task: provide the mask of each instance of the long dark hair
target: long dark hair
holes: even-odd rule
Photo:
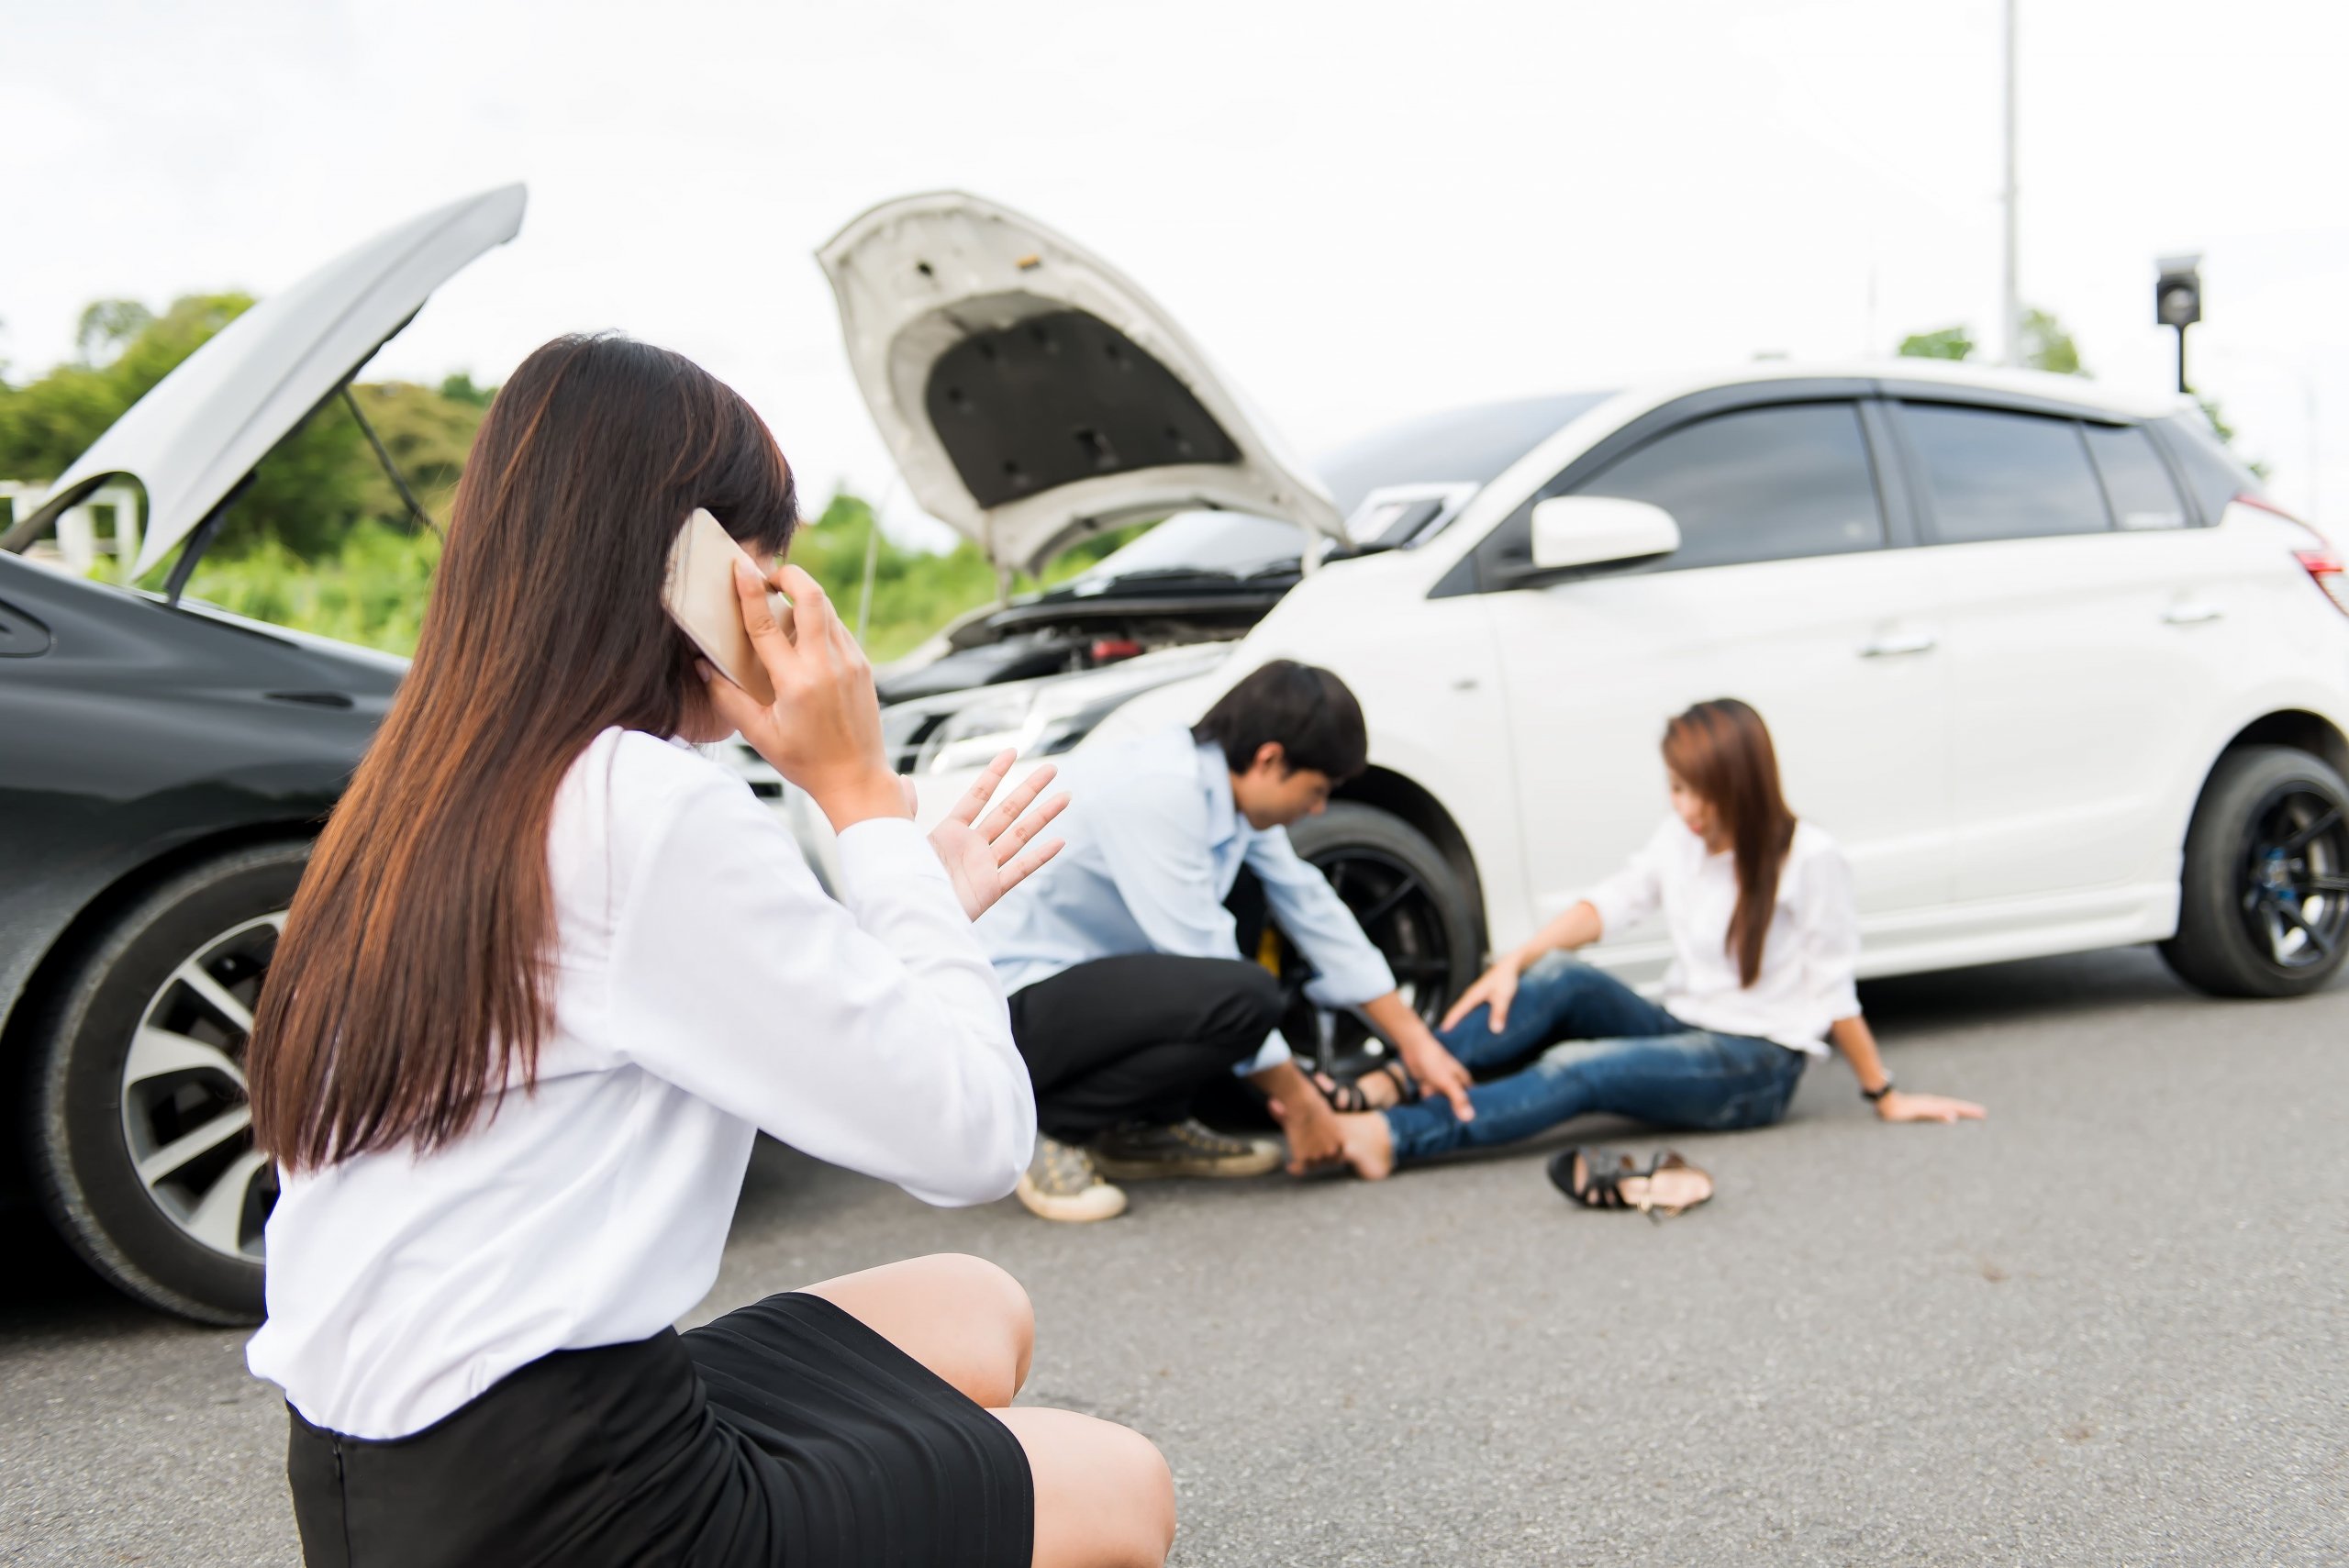
[[[1798,823],[1784,799],[1774,746],[1766,726],[1753,706],[1732,697],[1700,702],[1669,721],[1662,744],[1666,766],[1711,807],[1731,840],[1739,894],[1727,935],[1727,945],[1738,961],[1742,985],[1751,986],[1757,978],[1775,907],[1780,873]]]
[[[781,553],[798,518],[792,473],[769,430],[741,397],[681,355],[614,336],[561,338],[532,353],[499,391],[467,461],[411,671],[313,853],[279,943],[253,1027],[247,1067],[257,1144],[292,1170],[405,1144],[429,1151],[462,1134],[519,1069],[528,1084],[551,1023],[545,964],[553,933],[546,834],[557,785],[591,738],[610,726],[673,735],[700,696],[690,648],[658,603],[665,560],[677,528],[704,506],[756,554]]]

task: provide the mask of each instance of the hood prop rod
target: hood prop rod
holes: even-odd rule
[[[340,389],[341,398],[372,448],[381,466],[415,519],[439,538],[442,531],[416,496],[373,427],[364,415],[352,392],[351,384],[346,381]]]
[[[173,562],[164,586],[164,602],[176,607],[198,561],[206,553],[230,509],[253,484],[256,472],[250,471],[207,512],[189,536]]]

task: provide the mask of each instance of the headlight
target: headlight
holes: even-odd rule
[[[1033,743],[1032,722],[1040,692],[1034,688],[1011,688],[984,695],[947,718],[929,739],[923,771],[943,773],[985,765],[1007,748],[1027,754]]]

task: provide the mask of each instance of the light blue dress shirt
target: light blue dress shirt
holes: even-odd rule
[[[1317,1004],[1332,1008],[1360,1006],[1396,989],[1390,969],[1322,874],[1297,855],[1285,828],[1255,829],[1236,808],[1227,759],[1217,745],[1197,743],[1184,728],[1072,754],[1062,762],[1058,785],[1070,791],[1073,802],[1052,829],[1066,841],[1062,852],[985,914],[974,928],[1008,995],[1094,960],[1147,952],[1238,959],[1234,917],[1224,906],[1243,863],[1260,879],[1274,919],[1316,973],[1305,990]],[[1289,1059],[1287,1046],[1276,1030],[1241,1073],[1252,1073]]]

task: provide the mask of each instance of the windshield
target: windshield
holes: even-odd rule
[[[1236,512],[1190,511],[1174,515],[1089,568],[1076,581],[1099,581],[1149,573],[1195,571],[1245,577],[1257,570],[1299,560],[1305,531],[1293,524]]]
[[[1566,423],[1614,395],[1610,391],[1552,395],[1445,411],[1383,429],[1324,455],[1316,469],[1334,496],[1341,515],[1351,517],[1373,491],[1400,485],[1467,484],[1481,487]]]
[[[1353,520],[1371,494],[1397,487],[1464,486],[1473,494],[1561,427],[1614,395],[1611,391],[1553,395],[1446,411],[1377,431],[1326,455],[1317,467],[1344,516]],[[1192,511],[1175,514],[1081,573],[1075,583],[1097,584],[1119,578],[1188,571],[1242,577],[1299,560],[1306,531],[1289,523],[1234,512]],[[1391,519],[1413,539],[1434,529],[1422,511]],[[1405,543],[1403,537],[1356,538],[1357,545]]]

